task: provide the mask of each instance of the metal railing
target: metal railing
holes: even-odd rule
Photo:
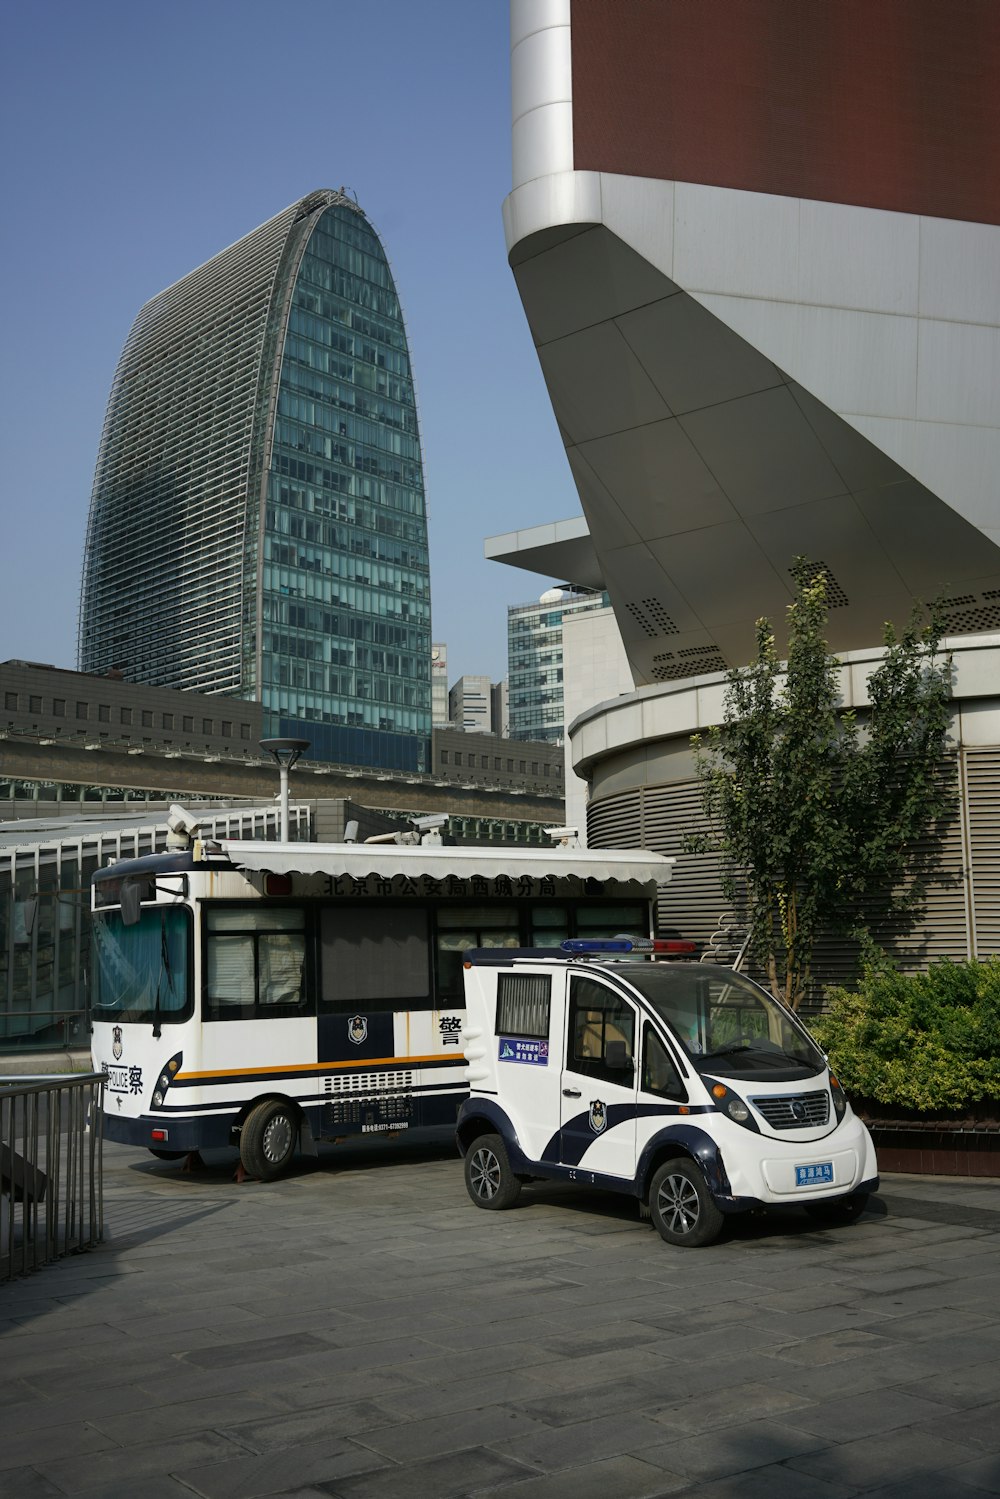
[[[0,1281],[23,1275],[67,1254],[94,1247],[103,1237],[102,1139],[104,1073],[0,1079]]]

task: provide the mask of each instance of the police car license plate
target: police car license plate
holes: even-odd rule
[[[834,1179],[832,1162],[825,1162],[806,1165],[795,1165],[795,1187],[804,1187],[815,1186],[832,1183]]]

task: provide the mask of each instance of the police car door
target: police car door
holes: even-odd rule
[[[570,973],[566,1044],[561,1080],[560,1160],[566,1166],[631,1180],[635,1172],[636,1108],[635,1046],[638,1033],[636,1013],[631,1003],[597,975]]]

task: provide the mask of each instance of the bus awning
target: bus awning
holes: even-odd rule
[[[397,875],[438,879],[480,877],[493,879],[502,874],[515,878],[523,874],[536,879],[573,877],[653,886],[669,883],[675,859],[644,850],[590,849],[494,848],[430,845],[279,843],[227,840],[211,841],[229,859],[235,868],[277,874],[346,876],[361,878],[371,875],[387,878]]]

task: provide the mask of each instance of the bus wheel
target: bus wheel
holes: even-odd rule
[[[505,1147],[501,1138],[494,1134],[480,1135],[470,1147],[465,1158],[465,1181],[471,1199],[478,1207],[489,1210],[501,1210],[511,1207],[518,1197],[521,1189],[521,1182],[512,1172]]]
[[[246,1174],[266,1182],[275,1179],[287,1168],[295,1152],[298,1134],[298,1119],[290,1105],[278,1100],[267,1100],[256,1105],[247,1117],[240,1134],[240,1160]]]
[[[657,1231],[666,1242],[684,1247],[699,1247],[714,1242],[723,1226],[724,1217],[713,1201],[698,1166],[688,1159],[678,1158],[667,1162],[656,1171],[650,1184],[649,1199],[650,1214]]]

